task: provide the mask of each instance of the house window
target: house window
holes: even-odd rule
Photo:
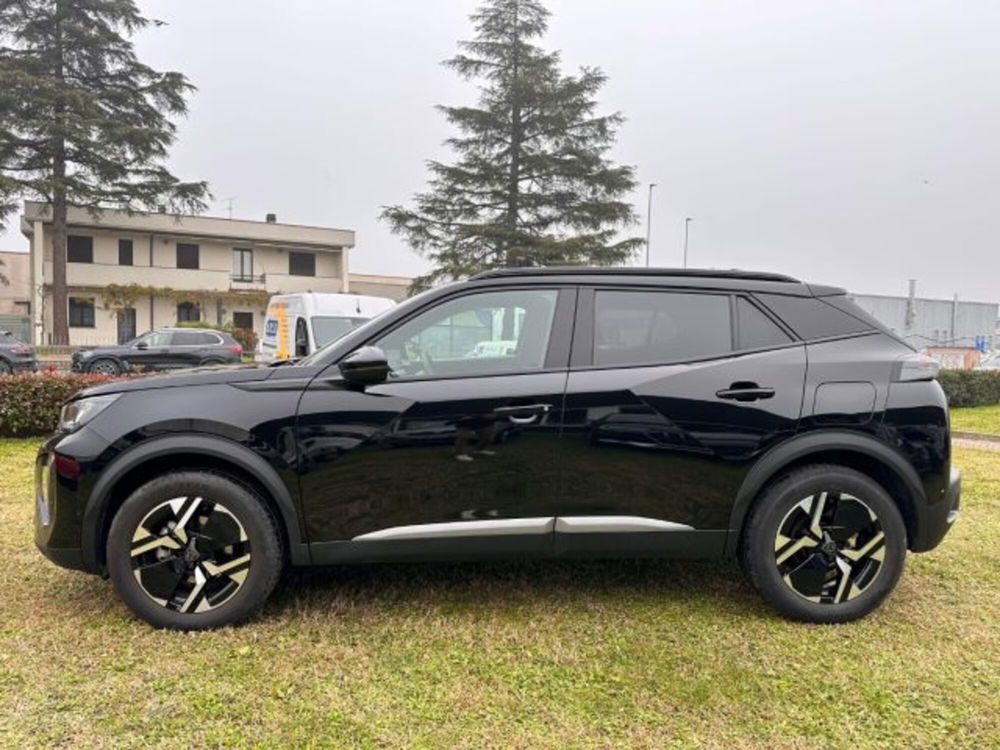
[[[233,324],[236,329],[254,330],[254,314],[251,312],[233,312]]]
[[[289,274],[297,276],[316,276],[315,263],[315,254],[311,253],[295,252],[289,252]]]
[[[95,303],[93,298],[89,298],[69,297],[69,327],[95,328]]]
[[[191,302],[183,302],[177,305],[177,323],[188,322],[196,322],[200,321],[200,311],[197,305]]]
[[[68,262],[81,263],[93,263],[93,237],[89,236],[68,235],[67,240],[67,258]]]
[[[195,244],[182,243],[178,243],[176,248],[177,252],[177,261],[176,266],[180,269],[199,269],[199,245]]]
[[[244,248],[234,248],[233,253],[233,265],[232,280],[242,282],[253,282],[253,253],[252,249]]]
[[[124,266],[133,266],[133,241],[129,239],[119,239],[118,246],[119,265]]]

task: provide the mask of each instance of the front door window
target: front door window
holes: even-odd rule
[[[538,371],[544,368],[558,295],[558,291],[532,289],[472,294],[447,301],[407,322],[375,343],[386,352],[394,379],[470,376]]]

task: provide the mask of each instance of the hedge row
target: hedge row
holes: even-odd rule
[[[45,435],[54,431],[57,426],[61,404],[81,389],[107,382],[113,378],[100,375],[55,374],[0,376],[0,437],[21,437]]]
[[[0,376],[0,437],[16,437],[44,435],[53,431],[57,425],[61,404],[80,389],[104,383],[114,378],[96,375],[52,374],[13,376]],[[962,407],[1000,404],[1000,372],[947,370],[940,373],[939,380],[948,397],[950,406]]]
[[[944,389],[951,407],[968,407],[1000,404],[1000,371],[943,370],[939,375],[938,379]]]

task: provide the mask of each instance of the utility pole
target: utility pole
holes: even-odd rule
[[[646,260],[645,264],[647,268],[650,267],[650,251],[651,233],[653,192],[657,185],[656,183],[651,183],[650,182],[648,192],[647,224],[646,239]]]
[[[688,257],[689,235],[689,226],[693,219],[690,217],[685,218],[685,237],[684,242],[683,265],[685,269],[688,267]]]

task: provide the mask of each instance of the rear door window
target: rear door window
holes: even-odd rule
[[[619,367],[649,365],[696,360],[728,355],[733,348],[729,295],[668,292],[598,290],[595,297],[594,344],[594,365],[606,367]]]

